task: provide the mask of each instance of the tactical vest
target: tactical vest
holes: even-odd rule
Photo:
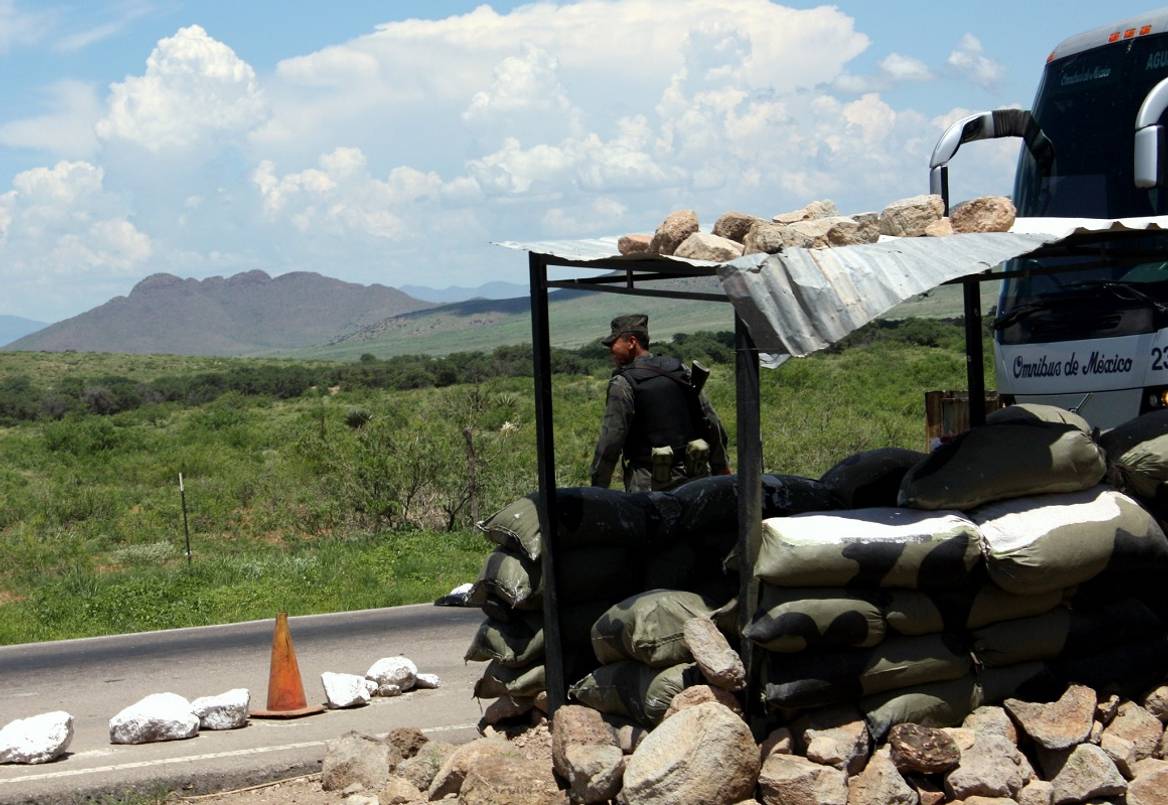
[[[691,439],[701,436],[699,422],[696,417],[697,398],[692,389],[688,375],[677,358],[662,356],[640,360],[628,367],[617,371],[630,382],[634,396],[634,416],[622,451],[627,459],[640,463],[649,461],[652,447],[671,446],[678,458],[685,456],[685,446]]]

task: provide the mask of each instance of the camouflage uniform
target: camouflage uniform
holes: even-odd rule
[[[628,366],[615,370],[608,386],[606,406],[599,438],[591,468],[591,482],[593,486],[608,487],[618,461],[625,449],[636,411],[633,384],[621,373],[627,369],[653,364],[654,360],[652,354],[639,357]],[[691,479],[686,472],[684,456],[675,453],[670,480],[666,483],[653,483],[651,466],[624,455],[622,463],[624,485],[627,491],[634,492],[669,489]],[[726,434],[705,393],[699,395],[699,402],[709,435],[702,433],[691,434],[690,438],[705,438],[710,445],[709,464],[714,475],[727,472]],[[688,371],[685,376],[688,383]]]

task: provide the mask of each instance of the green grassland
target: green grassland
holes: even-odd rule
[[[297,614],[427,601],[474,577],[489,546],[469,525],[536,486],[532,378],[500,376],[473,382],[401,390],[341,385],[322,395],[317,387],[288,398],[229,391],[207,402],[148,402],[110,414],[75,412],[0,426],[0,644],[271,617],[278,608]],[[964,387],[964,363],[959,325],[914,320],[864,329],[845,347],[762,372],[761,392],[764,465],[768,471],[816,476],[857,450],[893,445],[922,449],[924,440],[923,394],[928,389]],[[29,376],[46,389],[68,378],[128,375],[144,380],[215,371],[239,371],[245,360],[0,352],[0,380]],[[587,373],[557,374],[554,381],[557,479],[561,486],[585,484],[608,377],[595,363]],[[735,417],[732,352],[710,348],[699,356],[715,364],[707,389],[733,440]],[[186,562],[177,477],[185,479],[194,557]]]

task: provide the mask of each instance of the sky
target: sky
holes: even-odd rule
[[[495,279],[526,283],[526,259],[490,242],[651,232],[672,209],[695,209],[706,231],[723,211],[739,210],[766,217],[828,197],[846,213],[876,210],[898,198],[927,192],[928,155],[947,124],[978,110],[1029,105],[1047,55],[1064,37],[1146,12],[1151,6],[1119,0],[1105,5],[1074,0],[953,3],[858,0],[830,5],[762,0],[582,0],[578,2],[364,2],[120,0],[113,2],[0,0],[0,313],[44,321],[66,319],[124,293],[152,272],[199,278],[262,269],[273,276],[303,269],[361,284],[475,286]],[[1005,141],[967,145],[950,168],[953,200],[1009,191],[1018,145]]]

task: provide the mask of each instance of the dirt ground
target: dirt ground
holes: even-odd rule
[[[319,774],[283,782],[207,795],[187,797],[176,797],[165,802],[172,803],[188,803],[195,805],[337,805],[344,799],[340,792],[326,792],[321,789]]]

